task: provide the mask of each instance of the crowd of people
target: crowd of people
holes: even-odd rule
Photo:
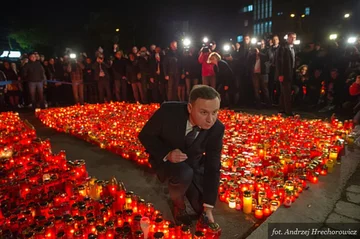
[[[19,62],[1,61],[0,68],[0,81],[11,81],[11,84],[0,84],[0,110],[29,106],[33,108],[64,105],[118,101],[148,103],[160,103],[166,101],[186,101],[193,86],[199,84],[211,86],[221,94],[221,107],[252,106],[258,108],[268,108],[278,104],[280,112],[290,116],[294,114],[293,106],[323,112],[339,110],[350,111],[357,114],[354,120],[358,123],[360,116],[359,110],[360,76],[360,57],[358,44],[340,46],[335,42],[326,47],[318,43],[310,43],[300,49],[298,45],[294,45],[296,38],[296,33],[288,33],[286,42],[281,42],[279,36],[274,35],[269,39],[264,39],[253,45],[249,35],[244,36],[244,41],[235,43],[229,51],[220,50],[215,41],[204,44],[201,48],[179,46],[178,41],[172,41],[168,48],[163,49],[158,46],[143,47],[139,49],[135,46],[129,51],[122,50],[115,44],[111,54],[105,55],[101,47],[92,58],[83,52],[76,57],[69,52],[62,57],[48,58],[36,52],[23,55]]]

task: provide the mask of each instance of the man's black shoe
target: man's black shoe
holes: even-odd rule
[[[189,227],[192,223],[191,219],[187,212],[186,213],[186,209],[182,209],[177,207],[174,207],[173,213],[174,219],[176,224],[179,225],[183,224],[184,225],[189,225]]]

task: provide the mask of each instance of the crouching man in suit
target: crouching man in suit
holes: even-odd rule
[[[145,125],[139,135],[139,139],[146,149],[150,156],[149,161],[161,182],[168,181],[169,194],[174,206],[173,211],[175,222],[190,225],[191,221],[186,211],[184,200],[186,196],[194,210],[199,216],[207,217],[210,224],[214,222],[212,211],[214,207],[217,198],[220,175],[220,160],[223,142],[224,126],[217,118],[218,113],[220,106],[220,95],[216,90],[208,86],[202,85],[196,85],[191,91],[189,97],[189,103],[171,102],[165,102],[161,106],[154,114]]]

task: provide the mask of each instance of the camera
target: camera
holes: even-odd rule
[[[213,46],[213,43],[204,43],[203,46],[202,52],[205,53],[207,53],[211,51],[211,47]]]

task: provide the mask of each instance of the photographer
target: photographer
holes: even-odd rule
[[[85,68],[84,64],[77,59],[73,59],[75,60],[70,62],[69,63],[67,67],[67,71],[70,75],[71,78],[73,95],[75,103],[76,104],[80,103],[82,106],[84,103],[84,88],[83,75],[83,71]]]
[[[215,49],[216,45],[216,43],[214,48],[214,43],[216,42],[211,42],[208,47],[207,45],[201,48],[200,50],[200,54],[198,58],[199,63],[202,65],[202,84],[210,86],[216,89],[216,78],[213,65],[210,63],[208,63],[208,59],[210,54],[212,51],[212,49]]]
[[[105,91],[106,93],[106,102],[110,102],[111,98],[110,81],[110,77],[108,69],[111,67],[104,63],[104,56],[100,54],[97,57],[96,61],[93,65],[94,76],[94,80],[98,82],[98,86],[99,98],[100,103],[103,103],[105,98]]]

